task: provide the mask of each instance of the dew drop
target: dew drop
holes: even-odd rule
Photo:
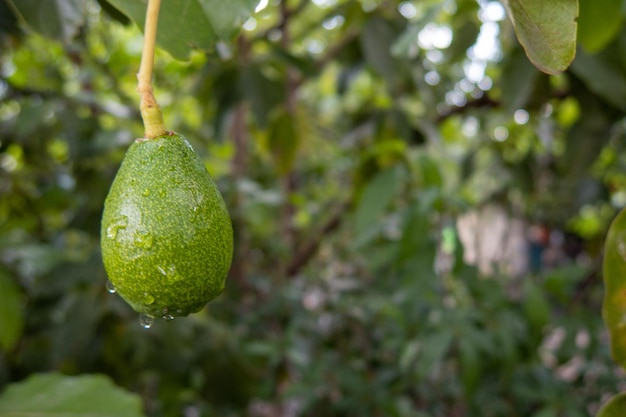
[[[182,278],[180,274],[178,274],[174,265],[170,265],[168,268],[167,272],[167,276],[173,281],[177,281],[181,279]]]
[[[182,315],[183,311],[182,309],[177,309],[176,312],[178,315]]]
[[[167,273],[163,267],[159,266],[157,266],[158,271],[162,274],[162,275],[167,276]]]
[[[117,291],[114,285],[111,281],[107,280],[106,284],[106,288],[109,293],[113,294]]]
[[[106,230],[107,237],[111,239],[116,239],[118,234],[119,230],[126,229],[128,222],[128,218],[125,216],[121,216],[121,217],[114,219],[109,225]]]
[[[140,230],[135,233],[134,241],[135,245],[136,246],[140,248],[149,249],[152,247],[154,239],[151,233],[148,232],[143,230]]]
[[[154,317],[143,313],[139,315],[139,320],[140,324],[143,328],[148,329],[153,325],[154,321]]]
[[[150,293],[144,292],[143,296],[144,296],[143,302],[147,305],[150,305],[154,303],[155,302],[155,298]]]
[[[620,240],[618,244],[618,251],[621,257],[626,261],[626,243],[624,240]]]
[[[174,316],[168,313],[166,313],[163,315],[163,319],[167,321],[170,321],[174,319]]]
[[[150,189],[145,189],[142,193],[143,196],[149,196],[150,194]]]

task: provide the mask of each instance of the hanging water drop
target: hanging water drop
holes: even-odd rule
[[[146,305],[150,305],[154,303],[155,302],[155,298],[150,293],[144,292],[143,297],[144,295],[144,299],[143,300]]]
[[[168,313],[166,313],[163,315],[163,319],[167,321],[170,321],[174,319],[174,316]]]
[[[151,327],[154,322],[154,317],[146,314],[142,313],[139,317],[140,324],[143,328],[148,329]]]
[[[117,291],[114,285],[111,281],[107,280],[106,284],[106,288],[109,293],[113,294]]]
[[[143,230],[140,230],[135,233],[134,240],[135,246],[145,249],[149,249],[152,247],[154,238],[153,238],[152,234],[148,232]]]
[[[123,215],[113,220],[106,229],[106,234],[108,238],[112,239],[116,239],[119,231],[127,228],[128,222],[128,218]]]

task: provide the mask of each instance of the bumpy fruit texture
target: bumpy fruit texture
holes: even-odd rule
[[[605,289],[602,314],[610,335],[611,351],[614,360],[624,368],[626,368],[626,210],[622,210],[612,222],[606,237],[603,264],[603,277]]]
[[[233,254],[233,233],[230,218],[220,192],[201,161],[185,138],[174,132],[153,139],[136,141],[129,148],[105,201],[101,230],[101,242],[103,262],[110,280],[119,294],[138,312],[155,317],[184,316],[197,311],[223,291]]]

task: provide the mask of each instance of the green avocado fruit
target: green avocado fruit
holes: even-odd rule
[[[607,234],[604,247],[603,268],[604,296],[602,310],[602,316],[609,332],[612,358],[621,366],[626,368],[626,209],[623,209],[612,221]]]
[[[216,297],[223,291],[233,256],[233,232],[230,218],[221,194],[202,162],[185,138],[172,131],[153,139],[138,139],[131,145],[126,154],[105,201],[101,227],[101,243],[103,262],[110,281],[117,293],[131,305],[133,309],[149,319],[159,317],[169,319],[199,311],[206,303]]]

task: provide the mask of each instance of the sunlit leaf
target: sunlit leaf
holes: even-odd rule
[[[577,0],[503,0],[509,16],[514,26],[516,34],[530,61],[542,71],[552,75],[561,72],[567,68],[574,58],[576,53],[576,37],[578,9]]]

